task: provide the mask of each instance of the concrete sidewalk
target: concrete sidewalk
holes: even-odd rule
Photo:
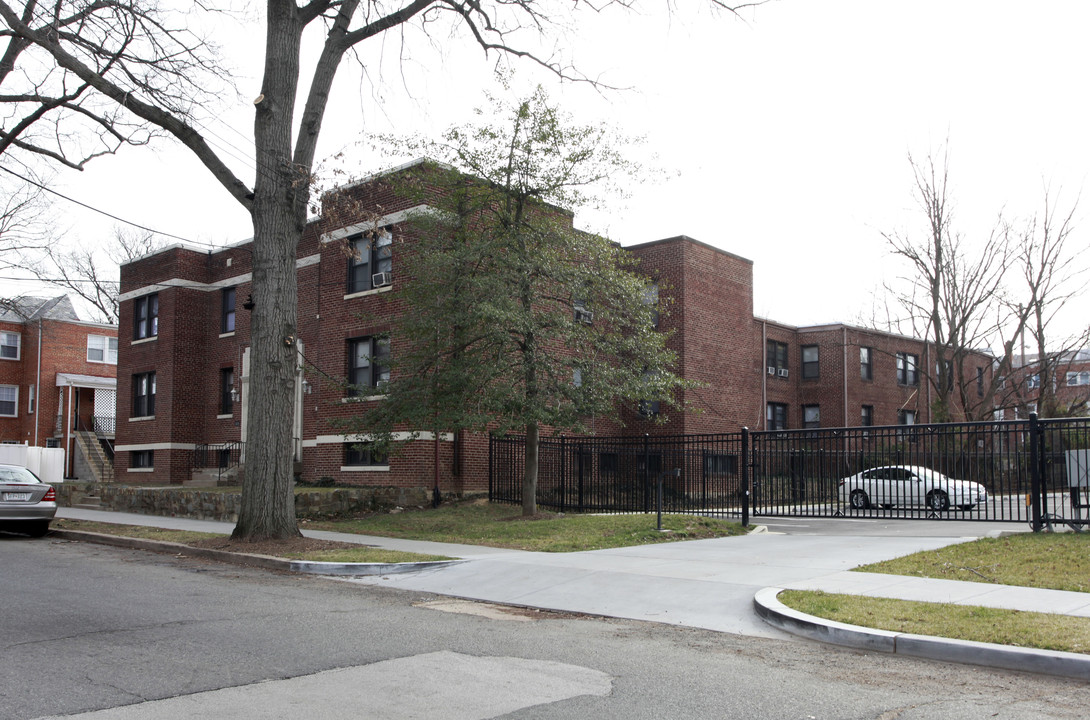
[[[387,548],[445,555],[474,560],[420,572],[341,579],[346,582],[386,586],[482,601],[672,624],[744,635],[786,639],[797,630],[789,623],[773,623],[753,601],[764,588],[792,588],[932,602],[941,602],[1090,617],[1090,594],[847,571],[857,566],[977,538],[958,536],[791,535],[756,532],[744,536],[572,553],[542,553],[304,530],[307,536],[366,544]],[[65,508],[57,516],[61,517],[216,532],[231,532],[232,524]]]

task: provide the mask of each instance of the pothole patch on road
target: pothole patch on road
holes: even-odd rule
[[[504,620],[520,622],[528,622],[544,619],[556,619],[570,616],[564,613],[558,613],[531,608],[502,605],[455,599],[449,599],[414,603],[414,606],[446,612],[472,615],[495,620]]]

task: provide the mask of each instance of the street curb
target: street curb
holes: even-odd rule
[[[1076,653],[1044,650],[886,631],[845,624],[805,614],[787,607],[778,600],[777,596],[785,588],[769,587],[756,592],[754,606],[757,614],[769,624],[790,633],[818,641],[859,649],[948,662],[954,662],[1044,674],[1090,681],[1090,655]]]
[[[176,555],[208,559],[231,564],[281,571],[334,576],[368,576],[409,573],[433,569],[468,561],[454,560],[395,563],[347,563],[294,560],[269,556],[192,547],[184,544],[164,541],[134,538],[85,531],[50,529],[49,537]]]

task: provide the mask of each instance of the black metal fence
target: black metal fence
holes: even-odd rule
[[[1028,521],[1045,513],[1063,515],[1071,509],[1071,483],[1087,483],[1086,455],[1090,453],[1090,419],[1031,420],[1018,421],[822,429],[656,437],[576,437],[542,438],[539,451],[538,505],[558,511],[641,512],[655,511],[656,483],[662,478],[664,511],[730,516],[735,515],[968,519],[998,521]],[[524,463],[524,437],[493,437],[490,444],[490,500],[520,503]],[[986,496],[956,493],[933,474],[979,484]],[[880,481],[857,476],[865,471],[887,467],[915,469],[914,480],[891,473]],[[864,493],[852,500],[853,489]]]
[[[239,465],[243,443],[239,442],[225,442],[210,444],[198,444],[195,448],[193,458],[193,469],[215,468],[220,470],[224,470]]]

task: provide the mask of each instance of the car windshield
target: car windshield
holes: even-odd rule
[[[41,482],[32,472],[25,468],[20,466],[0,466],[0,483],[9,484],[40,484]]]

